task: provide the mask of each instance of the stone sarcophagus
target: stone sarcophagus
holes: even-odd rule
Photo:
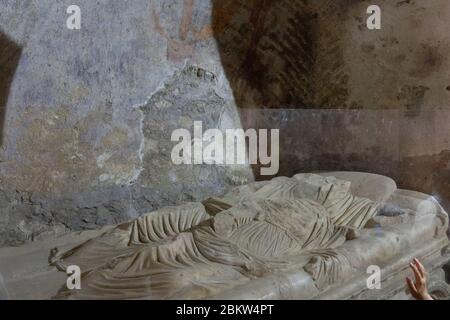
[[[221,197],[208,199],[201,203],[190,203],[176,207],[167,207],[116,227],[66,252],[54,250],[49,262],[63,272],[69,265],[78,265],[82,271],[83,290],[68,290],[64,285],[55,298],[82,299],[365,299],[386,299],[407,298],[404,279],[409,272],[408,264],[414,256],[421,259],[430,272],[431,293],[438,297],[447,297],[444,266],[449,259],[446,250],[449,243],[447,235],[448,215],[433,197],[416,192],[398,189],[394,181],[386,177],[363,173],[332,172],[312,174],[300,174],[290,178],[282,177],[237,187]]]

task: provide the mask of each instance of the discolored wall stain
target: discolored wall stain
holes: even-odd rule
[[[236,11],[231,14],[221,0],[213,1],[214,32],[224,67],[238,106],[242,108],[281,108],[285,107],[310,108],[337,106],[344,104],[349,92],[342,48],[342,24],[338,23],[347,10],[349,1],[344,5],[329,1],[275,0],[253,1],[232,0],[224,1]],[[220,17],[231,15],[232,19],[224,25]]]
[[[398,95],[404,95],[404,87],[427,87],[434,92],[421,99],[415,99],[414,109],[421,109],[425,105],[432,107],[441,107],[450,100],[442,89],[446,87],[448,79],[442,69],[449,68],[448,53],[450,40],[444,29],[448,4],[441,0],[434,0],[429,5],[413,2],[380,1],[377,5],[382,8],[382,29],[374,31],[367,28],[366,23],[368,6],[373,5],[371,1],[287,0],[244,1],[240,0],[213,1],[214,33],[224,67],[238,106],[244,108],[386,109],[411,109],[411,99],[398,99]],[[437,16],[434,24],[426,23]]]
[[[406,86],[401,88],[398,98],[399,104],[404,105],[406,108],[405,114],[409,116],[415,116],[419,115],[424,104],[425,98],[425,94],[431,89],[423,86]]]
[[[0,146],[3,141],[3,129],[5,118],[6,108],[8,100],[11,83],[14,79],[14,75],[19,63],[22,51],[21,47],[0,30]]]
[[[416,157],[406,157],[401,160],[399,176],[399,184],[415,190],[421,190],[421,191],[434,196],[445,208],[450,209],[450,149],[444,150],[438,154],[418,156]]]
[[[446,70],[450,69],[450,62],[447,57],[450,50],[450,37],[446,31],[448,22],[450,5],[447,1],[433,0],[428,2],[414,1],[405,2],[391,1],[377,1],[382,11],[382,30],[368,30],[365,24],[366,17],[365,12],[366,8],[373,3],[369,1],[360,1],[349,8],[347,21],[341,21],[345,25],[344,56],[345,62],[349,69],[349,84],[352,90],[348,98],[347,105],[351,107],[353,103],[364,109],[401,109],[413,117],[430,109],[448,108],[450,96],[445,89],[450,78]],[[361,21],[359,26],[354,23],[355,19]],[[423,95],[423,88],[427,89]]]
[[[218,12],[214,13],[209,12],[208,7],[201,6],[194,0],[186,0],[176,1],[170,0],[160,3],[152,3],[151,14],[154,30],[167,41],[167,57],[169,61],[180,62],[193,57],[195,55],[196,47],[201,43],[212,39],[215,34],[221,34],[228,25],[239,8],[235,2],[226,0],[222,1],[218,4]],[[201,19],[216,14],[217,14],[217,19]],[[179,11],[173,10],[174,7],[182,7]]]
[[[420,78],[424,78],[429,76],[436,72],[440,71],[444,62],[444,58],[442,54],[442,50],[439,46],[435,46],[428,44],[421,44],[415,53],[413,58],[414,64],[414,68],[408,73],[413,77]]]

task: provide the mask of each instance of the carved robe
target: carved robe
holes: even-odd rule
[[[258,182],[236,188],[222,197],[209,199],[202,203],[191,203],[175,207],[167,207],[122,225],[65,253],[55,253],[51,258],[51,263],[63,270],[70,265],[78,265],[82,271],[82,290],[77,291],[61,290],[57,298],[102,299],[168,299],[203,298],[236,286],[247,281],[291,268],[304,268],[319,282],[323,282],[335,273],[339,273],[346,259],[333,253],[333,249],[345,243],[348,229],[360,229],[377,213],[378,205],[371,200],[355,197],[350,191],[350,183],[330,177],[326,178],[316,175],[308,174],[287,178],[277,178],[268,182]]]

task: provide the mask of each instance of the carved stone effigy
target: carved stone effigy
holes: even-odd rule
[[[82,271],[82,289],[73,291],[62,288],[56,298],[83,299],[279,299],[384,298],[398,294],[404,287],[403,273],[407,271],[409,260],[414,256],[421,258],[435,270],[445,263],[442,251],[449,243],[446,233],[448,226],[448,215],[432,197],[412,191],[398,190],[394,181],[385,177],[367,174],[335,172],[323,174],[302,174],[289,178],[282,177],[238,187],[221,197],[208,199],[202,203],[190,203],[176,207],[167,207],[119,226],[65,253],[54,252],[49,261],[63,271],[70,265],[78,265]],[[366,288],[367,266],[376,265],[381,268],[383,289],[377,293]]]

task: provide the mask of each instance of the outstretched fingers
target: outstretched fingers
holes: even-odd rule
[[[418,292],[416,287],[412,279],[408,277],[406,279],[408,287],[410,291],[413,296],[417,295]]]
[[[416,258],[414,258],[414,262],[416,266],[418,269],[418,270],[423,278],[427,277],[426,276],[426,271],[424,267],[420,261]]]
[[[410,263],[410,266],[413,271],[415,278],[416,282],[415,284],[417,285],[423,283],[423,278],[420,272],[418,267],[413,263]]]

